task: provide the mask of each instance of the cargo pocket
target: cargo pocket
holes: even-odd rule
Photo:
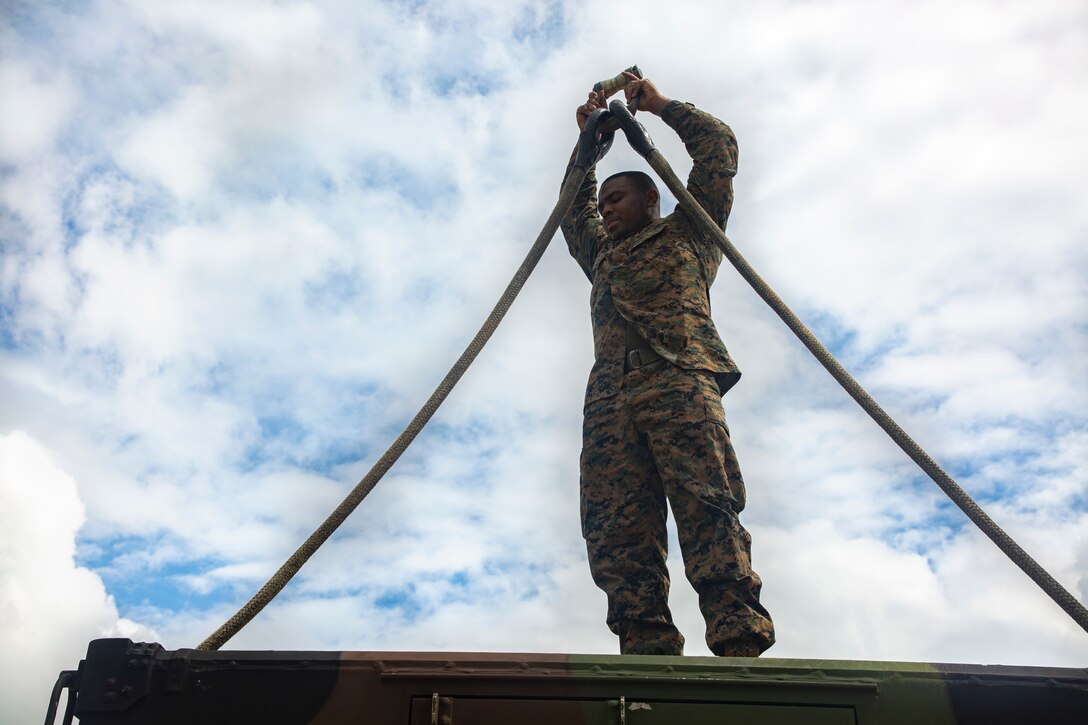
[[[730,509],[735,513],[742,511],[746,504],[746,491],[736,454],[733,448],[728,425],[720,402],[716,400],[706,402],[705,409],[707,422],[721,434],[715,454],[721,467],[721,479],[722,489],[714,492],[717,496],[723,497]]]
[[[706,420],[722,428],[725,432],[728,438],[730,434],[728,425],[725,419],[724,411],[722,405],[717,401],[709,401],[705,403],[705,412]]]

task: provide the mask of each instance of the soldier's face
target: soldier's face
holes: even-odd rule
[[[625,177],[606,181],[601,187],[599,208],[608,236],[613,239],[619,239],[642,229],[653,219],[657,196],[654,190],[641,190],[636,183]]]

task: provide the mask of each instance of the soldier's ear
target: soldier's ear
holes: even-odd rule
[[[658,191],[656,189],[650,188],[645,191],[645,198],[647,206],[651,208],[657,208],[660,199]]]

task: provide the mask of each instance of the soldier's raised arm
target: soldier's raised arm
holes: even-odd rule
[[[725,228],[733,200],[732,178],[737,174],[738,147],[736,138],[731,128],[720,120],[688,103],[668,101],[660,114],[665,122],[677,132],[694,162],[687,183],[688,190],[720,227]]]
[[[570,253],[591,281],[593,264],[597,253],[607,236],[598,213],[597,196],[597,183],[594,170],[590,169],[569,210],[561,222],[561,230],[567,243]],[[592,91],[588,95],[587,101],[576,109],[576,121],[579,131],[583,130],[589,115],[598,108],[606,107],[606,99],[603,94]],[[577,147],[568,164],[568,173],[577,151]]]

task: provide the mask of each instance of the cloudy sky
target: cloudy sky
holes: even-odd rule
[[[552,208],[576,132],[572,111],[593,83],[637,62],[668,96],[694,102],[732,125],[742,148],[730,238],[891,414],[1046,568],[1083,602],[1088,594],[1088,10],[1084,2],[726,2],[630,3],[457,1],[1,2],[0,48],[0,677],[9,687],[0,714],[39,717],[57,670],[75,666],[92,637],[127,636],[175,648],[195,646],[250,596],[362,476],[427,397],[491,308]],[[592,355],[586,280],[557,239],[490,345],[409,452],[280,597],[229,644],[229,648],[617,652],[587,566],[577,520],[581,398]],[[751,499],[744,517],[780,640],[767,656],[1085,666],[1088,636],[975,529],[851,401],[729,267],[723,267],[712,295],[716,322],[745,376],[725,401]],[[674,612],[694,654],[706,654],[700,616],[674,547]],[[682,176],[691,165],[670,128],[647,117],[648,130]],[[647,167],[619,141],[600,171]]]

